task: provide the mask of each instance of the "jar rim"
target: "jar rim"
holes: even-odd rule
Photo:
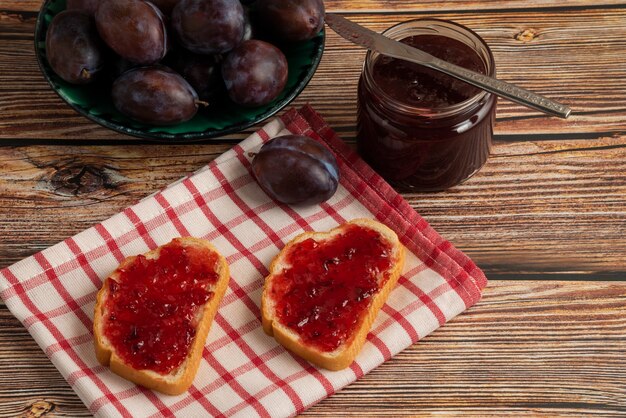
[[[461,41],[474,49],[485,65],[485,71],[487,75],[495,77],[496,68],[493,53],[488,45],[481,36],[466,26],[449,20],[433,18],[419,18],[398,23],[386,29],[382,34],[396,40],[400,40],[388,35],[401,34],[403,29],[407,29],[405,36],[419,35],[424,33],[408,33],[410,29],[414,32],[421,30],[427,30],[429,34],[434,34],[446,37],[451,37],[436,29],[452,30],[457,34],[474,43],[472,45],[456,37],[452,38]],[[420,114],[431,117],[442,117],[451,116],[469,108],[476,104],[486,102],[493,94],[481,89],[477,94],[463,101],[447,106],[432,108],[416,106],[404,103],[389,95],[375,83],[371,75],[374,59],[383,54],[368,50],[364,64],[364,74],[372,79],[369,84],[376,89],[376,94],[385,97],[389,103],[395,104],[398,110],[413,114]]]

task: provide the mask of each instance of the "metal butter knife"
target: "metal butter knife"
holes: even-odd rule
[[[351,42],[387,56],[413,62],[441,72],[509,100],[540,111],[566,119],[571,113],[571,108],[509,83],[475,72],[447,62],[418,49],[394,40],[359,25],[339,15],[331,13],[326,13],[325,20],[328,25],[341,36]]]

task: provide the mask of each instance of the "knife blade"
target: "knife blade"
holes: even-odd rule
[[[325,20],[329,27],[345,39],[355,44],[391,57],[401,59],[405,59],[409,56],[420,61],[419,63],[427,62],[435,57],[425,52],[387,37],[353,22],[340,15],[332,13],[326,13]]]
[[[418,49],[392,39],[357,24],[335,13],[326,13],[325,20],[329,27],[348,41],[387,56],[416,63],[441,72],[497,95],[536,110],[563,118],[567,118],[571,113],[571,109],[564,105],[514,85],[464,68],[447,62]]]

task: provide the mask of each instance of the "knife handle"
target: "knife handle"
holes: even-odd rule
[[[546,113],[558,116],[565,119],[571,115],[571,108],[524,89],[500,80],[486,76],[447,62],[432,56],[429,61],[421,61],[420,64],[427,66],[487,91],[510,100]]]

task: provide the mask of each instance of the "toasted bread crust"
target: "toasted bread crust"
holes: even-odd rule
[[[327,232],[309,232],[299,235],[289,242],[273,260],[269,269],[269,274],[265,280],[261,305],[263,330],[269,335],[273,336],[284,347],[308,361],[320,367],[330,370],[342,370],[350,365],[363,347],[368,333],[379,311],[386,301],[391,291],[395,286],[402,272],[405,259],[405,249],[394,232],[384,225],[371,219],[356,219]],[[349,224],[356,224],[379,232],[393,245],[396,257],[393,267],[390,271],[388,280],[372,299],[367,315],[365,315],[352,338],[336,350],[330,353],[324,352],[303,343],[297,334],[285,326],[274,320],[273,303],[269,291],[273,277],[282,271],[281,263],[284,257],[294,245],[309,238],[323,238],[331,235],[344,228]]]
[[[230,276],[228,264],[222,255],[207,241],[191,237],[174,239],[186,246],[201,246],[208,252],[215,252],[218,256],[218,267],[219,277],[216,283],[212,288],[213,295],[204,307],[198,324],[195,336],[186,359],[176,375],[161,375],[151,370],[138,370],[126,364],[112,349],[103,334],[103,326],[104,305],[108,292],[109,280],[113,279],[119,275],[119,269],[131,264],[137,256],[128,257],[120,265],[105,281],[97,296],[95,308],[94,323],[94,343],[97,360],[103,365],[110,367],[111,371],[128,380],[148,388],[170,395],[177,395],[183,393],[190,387],[197,372],[208,333],[219,304],[228,286]],[[148,258],[158,258],[161,247],[144,254]]]

